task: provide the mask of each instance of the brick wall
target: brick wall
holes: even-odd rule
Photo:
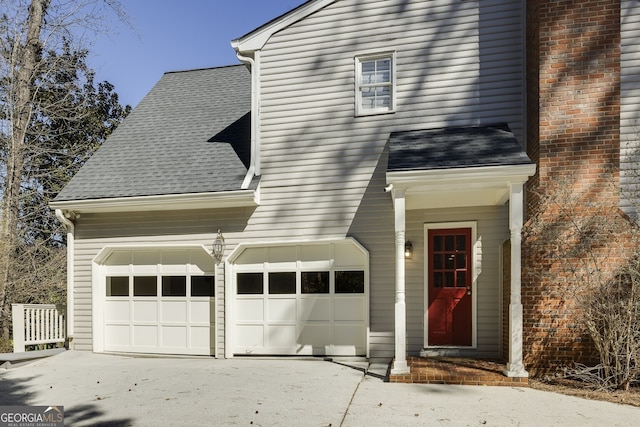
[[[531,106],[539,106],[528,110],[531,115],[528,123],[531,139],[528,144],[533,160],[539,160],[539,185],[544,187],[547,181],[581,171],[584,185],[594,186],[596,192],[609,182],[618,179],[620,103],[620,1],[572,0],[556,1],[529,1],[529,12],[538,22],[530,25],[528,38],[531,48],[530,64],[528,98]],[[577,168],[579,164],[587,167]],[[537,78],[538,86],[533,83]]]
[[[537,174],[527,185],[527,211],[529,219],[523,231],[523,286],[525,366],[534,373],[575,361],[590,361],[594,354],[590,341],[579,325],[579,311],[574,299],[576,282],[566,270],[570,260],[578,264],[586,252],[578,250],[571,252],[571,244],[581,245],[585,244],[569,229],[576,224],[587,224],[591,217],[610,225],[623,235],[627,222],[618,209],[620,126],[620,1],[573,0],[537,1],[527,0],[527,47],[528,153],[538,166]],[[619,241],[611,242],[611,230],[602,230],[592,225],[589,248],[612,273],[621,259],[609,258]]]

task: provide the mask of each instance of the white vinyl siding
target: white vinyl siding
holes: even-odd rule
[[[522,142],[522,61],[520,4],[515,1],[458,2],[444,1],[388,1],[370,2],[340,1],[275,34],[261,51],[261,203],[246,231],[261,236],[341,236],[348,230],[377,165],[384,156],[384,149],[390,132],[460,125],[507,122]],[[396,114],[355,117],[354,97],[355,75],[353,57],[363,52],[383,52],[396,50]]]
[[[337,122],[329,119],[353,113],[352,93],[355,82],[352,58],[362,52],[388,51],[391,47],[397,51],[397,110],[400,117],[394,117],[393,123],[398,127],[443,126],[455,121],[462,125],[481,120],[485,122],[507,121],[518,134],[522,124],[521,97],[521,27],[519,2],[511,1],[461,2],[442,1],[422,2],[368,2],[366,7],[354,1],[340,1],[272,37],[262,53],[262,109],[264,138],[285,124],[297,127],[309,127],[309,120],[317,120],[313,127],[323,128],[330,121],[338,131],[349,125],[350,132],[357,132],[367,124],[381,122],[376,118],[372,121],[358,121],[359,126],[350,126],[352,122]],[[290,115],[291,101],[296,103],[296,114]]]
[[[626,213],[637,216],[640,205],[640,71],[640,6],[637,1],[623,0],[621,4],[621,85],[620,91],[621,101],[620,130],[621,170],[620,174],[621,186],[621,206]]]

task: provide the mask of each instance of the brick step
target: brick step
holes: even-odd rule
[[[528,387],[528,378],[512,378],[504,376],[502,372],[505,365],[496,361],[480,359],[441,357],[428,358],[408,357],[407,362],[410,368],[410,374],[402,375],[389,375],[389,382],[406,383],[441,384],[464,385],[509,386]]]

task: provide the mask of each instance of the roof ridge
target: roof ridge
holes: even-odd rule
[[[219,69],[237,67],[245,67],[245,65],[240,63],[236,64],[232,64],[219,66],[205,67],[191,69],[167,71],[162,74],[171,74],[182,73],[198,71],[202,71]]]

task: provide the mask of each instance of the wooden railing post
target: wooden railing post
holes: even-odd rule
[[[14,353],[25,352],[25,319],[24,304],[12,304],[12,311],[13,333],[13,349]]]

